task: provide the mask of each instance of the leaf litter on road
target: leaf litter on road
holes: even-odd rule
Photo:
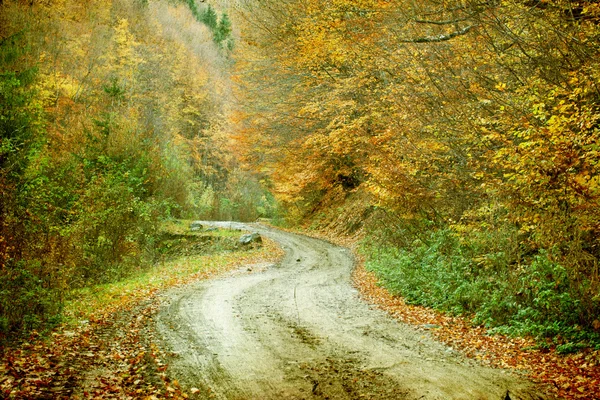
[[[490,335],[484,327],[471,325],[467,319],[459,317],[453,317],[425,307],[407,304],[401,297],[392,296],[387,290],[379,285],[377,277],[360,263],[353,274],[354,282],[364,299],[382,309],[401,321],[431,332],[437,338],[452,348],[461,352],[470,358],[479,360],[482,364],[500,368],[505,368],[525,375],[544,386],[557,397],[568,399],[600,399],[600,351],[588,349],[575,354],[561,355],[553,349],[543,350],[538,348],[533,338],[519,338],[496,334]]]
[[[24,341],[15,347],[0,348],[0,398],[70,399],[98,398],[103,399],[147,399],[170,398],[178,399],[193,398],[202,393],[196,387],[186,393],[176,380],[171,380],[166,373],[168,354],[155,345],[154,332],[148,327],[161,302],[161,293],[168,288],[210,278],[246,266],[273,262],[281,257],[282,251],[273,242],[266,240],[262,249],[239,253],[232,253],[221,256],[210,267],[191,274],[174,274],[154,285],[139,287],[120,293],[110,303],[94,304],[96,311],[87,313],[78,309],[75,313],[78,318],[87,317],[76,324],[61,325],[48,336],[34,332]]]
[[[375,274],[365,268],[364,259],[356,250],[360,239],[360,234],[354,237],[340,236],[332,232],[318,232],[312,231],[308,234],[353,249],[357,262],[353,275],[353,282],[364,300],[385,311],[394,318],[428,332],[454,350],[487,366],[506,369],[525,376],[540,384],[550,393],[560,398],[569,399],[600,399],[600,350],[585,349],[573,354],[559,354],[555,348],[541,348],[533,338],[514,337],[498,334],[490,334],[484,327],[472,325],[466,317],[451,316],[427,307],[408,304],[399,296],[394,296],[380,284]]]

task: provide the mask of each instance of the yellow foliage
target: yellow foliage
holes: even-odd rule
[[[50,107],[55,106],[59,98],[64,97],[72,99],[76,96],[81,87],[81,82],[76,81],[72,76],[65,75],[60,72],[55,72],[53,73],[41,73],[36,86],[38,93],[39,99],[42,103],[44,107]]]
[[[600,114],[597,89],[600,81],[600,53],[588,40],[599,35],[598,25],[587,17],[571,21],[558,2],[555,9],[531,9],[522,3],[507,0],[488,8],[460,2],[449,3],[385,1],[287,1],[279,15],[274,11],[268,33],[252,35],[252,63],[240,65],[239,79],[253,94],[246,107],[248,124],[244,126],[244,146],[249,160],[259,160],[256,167],[269,172],[282,198],[312,213],[324,194],[342,189],[347,193],[366,192],[377,206],[386,208],[401,217],[418,215],[435,221],[464,220],[473,228],[485,218],[519,226],[530,247],[548,247],[567,240],[575,226],[598,230],[598,181],[600,176],[598,150]],[[583,14],[596,19],[599,11],[590,4]],[[257,54],[262,39],[264,56]]]
[[[128,19],[124,18],[120,18],[114,28],[114,33],[111,47],[105,57],[109,75],[118,79],[119,83],[124,85],[130,93],[136,83],[136,75],[138,67],[144,62],[143,58],[138,54],[137,49],[139,44],[135,39],[134,35],[130,32]]]

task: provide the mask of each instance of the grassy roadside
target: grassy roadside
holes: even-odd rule
[[[170,288],[221,275],[248,265],[277,262],[283,253],[275,243],[265,238],[261,247],[237,248],[237,240],[243,232],[226,230],[202,231],[190,233],[188,220],[165,228],[167,235],[162,259],[151,267],[118,282],[73,291],[64,309],[65,321],[48,335],[33,334],[19,346],[5,349],[0,353],[0,398],[191,398],[195,397],[193,393],[183,393],[176,381],[171,381],[165,372],[167,355],[155,344],[152,320],[163,302],[161,294]]]
[[[78,321],[102,318],[122,308],[149,297],[159,291],[197,280],[206,279],[231,270],[245,264],[250,264],[269,259],[271,254],[278,254],[276,245],[266,240],[264,246],[256,248],[236,249],[236,241],[242,233],[235,230],[221,229],[210,231],[190,232],[188,228],[190,221],[167,222],[163,228],[166,235],[177,239],[164,240],[160,250],[164,255],[163,259],[148,269],[139,272],[121,281],[75,290],[71,294],[65,305],[64,314],[68,325],[75,325]],[[198,244],[202,244],[199,249],[189,251]]]

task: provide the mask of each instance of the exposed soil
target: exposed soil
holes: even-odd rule
[[[481,366],[433,339],[429,333],[399,322],[361,300],[350,282],[354,261],[350,251],[323,241],[258,225],[231,223],[211,223],[217,226],[255,231],[280,243],[287,253],[281,263],[261,268],[247,268],[225,277],[179,288],[166,293],[165,304],[155,320],[161,346],[170,351],[168,374],[199,398],[238,399],[504,399],[508,390],[511,399],[549,399],[523,378],[511,375],[505,371]]]

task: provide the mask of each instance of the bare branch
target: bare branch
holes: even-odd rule
[[[405,43],[433,43],[447,41],[459,36],[465,35],[475,27],[475,25],[469,25],[469,26],[454,32],[447,34],[443,34],[413,39],[401,39],[400,42]]]
[[[451,20],[439,21],[431,20],[413,19],[414,22],[419,23],[425,24],[442,25],[447,25],[454,24],[459,22],[463,22],[469,20],[473,16],[469,16],[464,18],[459,18]]]

